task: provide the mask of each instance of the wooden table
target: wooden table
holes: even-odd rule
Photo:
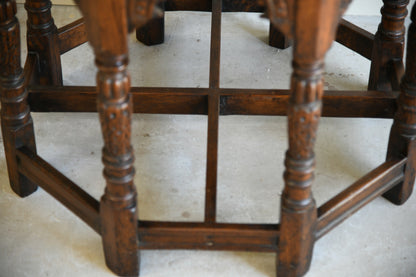
[[[0,0],[1,117],[3,137],[11,188],[21,197],[31,195],[39,185],[77,215],[102,236],[106,262],[111,270],[120,275],[139,275],[139,250],[144,249],[191,249],[256,251],[277,252],[277,276],[302,276],[309,269],[314,243],[320,238],[370,201],[381,195],[395,204],[403,204],[411,194],[415,179],[416,139],[416,31],[414,23],[410,26],[406,72],[402,61],[404,42],[404,22],[408,0],[384,0],[381,25],[374,35],[340,18],[350,2],[346,0],[321,1],[269,0],[215,0],[211,1],[169,0],[164,4],[151,0],[80,0],[76,1],[85,17],[57,30],[50,13],[51,3],[47,0],[26,0],[25,7],[28,13],[28,54],[24,68],[21,67],[19,23],[16,18],[16,4],[14,0]],[[133,151],[130,142],[132,113],[204,114],[208,116],[208,138],[206,178],[205,222],[162,222],[137,220],[136,191],[134,185]],[[216,222],[218,135],[219,115],[288,115],[289,145],[285,160],[284,189],[282,194],[280,224],[228,224]],[[210,72],[208,88],[156,88],[130,87],[129,77],[126,67],[128,63],[127,33],[136,29],[138,39],[149,45],[163,42],[163,14],[165,10],[189,10],[212,11]],[[386,161],[320,207],[316,206],[311,189],[315,165],[314,146],[320,115],[326,116],[394,118]],[[265,12],[271,21],[270,45],[282,47],[293,45],[293,71],[290,90],[226,89],[219,87],[220,71],[221,11]],[[103,132],[104,144],[102,155],[106,185],[103,197],[99,202],[37,155],[31,111],[98,112]],[[323,72],[325,55],[334,39],[372,61],[368,91],[327,91],[323,91]],[[98,69],[96,87],[63,87],[60,55],[89,40],[94,50]]]

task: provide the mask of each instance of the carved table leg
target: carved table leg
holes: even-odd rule
[[[368,89],[371,90],[380,90],[384,91],[399,90],[399,87],[392,87],[391,81],[391,77],[393,73],[394,63],[398,63],[402,67],[403,52],[404,46],[405,30],[404,21],[407,15],[407,6],[410,0],[383,0],[384,4],[383,8],[381,9],[382,17],[382,21],[375,36],[370,74]]]
[[[158,6],[160,10],[161,14],[151,20],[143,26],[136,30],[136,36],[137,40],[149,46],[160,44],[164,42],[165,31],[164,12],[164,2],[159,2]]]
[[[36,152],[33,124],[30,114],[30,110],[27,101],[27,91],[25,87],[25,82],[20,57],[20,33],[19,24],[15,16],[16,12],[16,3],[14,0],[0,1],[0,69],[0,79],[1,111],[1,124],[7,164],[11,188],[21,197],[27,196],[36,191],[37,186],[31,182],[25,177],[18,172],[18,163],[16,155],[16,149],[25,146]]]
[[[307,272],[310,265],[315,237],[317,217],[317,208],[312,195],[311,186],[314,178],[315,156],[313,150],[321,111],[323,91],[323,76],[324,58],[334,38],[339,20],[348,3],[342,0],[323,2],[319,0],[304,1],[300,0],[294,1],[287,5],[283,2],[279,2],[277,6],[272,0],[268,2],[272,22],[281,28],[287,36],[293,36],[293,72],[291,80],[291,95],[289,100],[288,115],[289,148],[286,154],[285,164],[286,168],[284,175],[285,185],[282,195],[281,203],[280,230],[277,263],[277,276],[282,277],[301,276]],[[328,15],[311,17],[310,14],[319,15]]]
[[[62,85],[62,74],[60,54],[58,35],[57,28],[51,15],[51,1],[47,0],[26,0],[25,7],[28,13],[27,30],[27,36],[28,52],[37,54],[38,62],[38,67],[35,73],[35,82],[42,85]]]
[[[130,85],[126,69],[127,61],[125,56],[119,56],[107,57],[97,56],[97,65],[99,69],[97,77],[97,84],[99,91],[98,108],[105,144],[103,151],[104,175],[107,182],[105,193],[101,199],[100,208],[103,242],[107,265],[116,273],[122,275],[138,275],[137,228],[136,191],[133,183],[134,173],[133,163],[134,159],[133,150],[130,143],[132,104],[131,97],[129,93]]]
[[[281,211],[281,234],[279,243],[278,272],[277,276],[300,276],[308,270],[312,253],[317,212],[315,202],[312,196],[311,187],[314,174],[315,160],[313,150],[318,123],[321,112],[321,100],[323,92],[322,71],[323,65],[322,61],[314,61],[307,63],[298,60],[295,55],[294,60],[294,69],[291,86],[292,90],[288,112],[289,148],[286,154],[285,164],[286,168],[284,176],[285,186],[282,196]]]
[[[406,67],[406,71],[401,86],[401,93],[398,99],[398,109],[391,131],[387,159],[400,158],[404,156],[408,157],[405,173],[404,181],[386,193],[384,197],[396,204],[403,204],[410,196],[412,192],[415,180],[416,160],[416,72],[416,20],[416,6],[414,6],[412,12],[411,18],[412,22],[409,28]]]
[[[98,97],[97,102],[104,141],[103,155],[104,171],[106,182],[105,192],[100,202],[101,230],[106,261],[109,268],[117,274],[130,276],[138,275],[139,267],[137,228],[136,191],[133,183],[134,173],[133,163],[134,159],[133,150],[130,142],[131,138],[131,125],[132,103],[130,92],[130,80],[126,69],[128,60],[127,33],[128,29],[126,1],[112,0],[91,0],[87,1],[80,1],[80,7],[85,17],[88,38],[94,50],[98,67],[97,80]]]

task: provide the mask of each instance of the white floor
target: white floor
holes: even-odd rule
[[[100,237],[85,224],[41,189],[25,199],[20,199],[9,188],[3,148],[0,153],[0,276],[114,276],[105,266]],[[133,144],[135,148],[137,174],[135,178],[139,196],[139,215],[140,219],[189,221],[200,221],[203,216],[207,116],[142,115],[138,114],[133,116]],[[279,217],[279,196],[282,189],[283,155],[287,146],[286,119],[282,117],[227,116],[220,119],[218,220],[222,222],[277,222]],[[307,277],[346,276],[378,276],[383,277],[416,276],[416,195],[403,206],[397,207],[382,198],[377,199],[316,243],[312,265]],[[146,47],[135,41],[132,34],[130,48],[130,70],[133,86],[171,86],[206,87],[208,83],[210,13],[181,12],[166,14],[166,43],[155,47]],[[321,122],[316,148],[317,168],[314,195],[319,206],[384,161],[391,120],[323,118]],[[281,51],[266,45],[268,22],[255,14],[224,14],[223,21],[221,87],[262,88],[288,88],[290,72],[291,49]],[[96,114],[34,113],[38,150],[41,156],[99,200],[104,186],[100,156],[102,141]],[[141,251],[141,276],[155,277],[160,276],[275,276],[275,255],[259,253],[192,251]],[[362,90],[366,88],[370,62],[335,42],[327,58],[325,78],[327,88],[336,89]],[[62,56],[65,84],[94,85],[95,71],[91,49],[87,44]],[[79,17],[74,7],[56,7],[54,11],[56,25],[61,26]],[[348,18],[371,31],[376,31],[379,18],[362,16]],[[19,5],[19,18],[22,23],[22,35],[25,31],[24,7]]]

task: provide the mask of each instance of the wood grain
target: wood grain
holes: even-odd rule
[[[92,197],[82,189],[66,177],[56,169],[28,148],[22,147],[17,150],[17,156],[19,160],[19,172],[41,187],[89,225],[91,228],[99,234],[101,233],[101,227],[99,213],[99,202]]]

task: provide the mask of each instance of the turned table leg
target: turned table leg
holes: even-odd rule
[[[398,110],[396,113],[393,125],[391,131],[387,159],[400,158],[404,156],[408,157],[405,173],[404,181],[383,195],[386,198],[396,204],[403,204],[410,196],[412,192],[415,180],[416,160],[416,72],[416,23],[416,6],[414,6],[412,12],[411,18],[412,22],[409,28],[406,67],[405,75],[401,84],[401,93],[398,99]]]
[[[105,145],[103,150],[104,175],[107,182],[106,188],[100,204],[100,210],[104,248],[107,264],[115,273],[123,275],[138,275],[137,225],[136,192],[133,182],[134,174],[133,164],[134,160],[133,150],[130,142],[131,128],[132,101],[129,91],[130,87],[129,78],[126,71],[127,61],[127,56],[105,56],[98,55],[96,62],[99,69],[97,76],[97,84],[99,92],[98,101],[98,108]]]
[[[318,123],[321,113],[323,86],[322,76],[323,62],[320,60],[309,63],[301,60],[294,56],[294,69],[291,86],[292,90],[288,111],[289,149],[286,154],[285,164],[286,168],[284,176],[285,184],[281,202],[281,232],[279,244],[278,267],[278,276],[297,276],[304,273],[308,270],[313,249],[315,227],[317,216],[316,204],[312,196],[311,187],[314,175],[315,160],[313,151]]]
[[[38,63],[38,66],[35,73],[35,83],[42,85],[62,85],[62,74],[60,52],[57,28],[51,15],[51,1],[47,0],[26,0],[25,6],[28,15],[27,28],[27,38],[28,52],[36,54]]]
[[[394,72],[394,63],[399,63],[402,68],[402,63],[404,46],[405,30],[404,21],[407,15],[407,6],[410,0],[383,0],[384,4],[381,10],[382,17],[382,21],[375,36],[370,73],[368,88],[370,90],[380,90],[384,91],[399,90],[399,87],[392,87],[391,81],[391,77]]]
[[[1,109],[1,124],[8,170],[11,188],[21,197],[27,196],[35,191],[38,187],[18,172],[18,163],[16,155],[16,149],[24,146],[36,152],[33,124],[29,107],[27,103],[27,93],[23,71],[21,67],[20,52],[20,33],[19,24],[15,16],[16,12],[16,3],[14,0],[0,1],[0,4],[0,81]]]
[[[335,37],[337,27],[340,17],[348,5],[348,1],[330,1],[325,4],[320,0],[303,1],[301,0],[295,1],[290,5],[277,4],[270,0],[268,5],[271,22],[279,27],[286,36],[293,38],[293,71],[291,79],[291,95],[289,99],[288,117],[289,148],[286,153],[284,178],[285,184],[281,199],[280,230],[277,261],[277,276],[282,277],[301,276],[307,272],[310,266],[315,237],[317,217],[317,209],[312,194],[311,188],[314,177],[315,160],[314,147],[318,125],[321,113],[323,90],[323,78],[324,58]],[[317,16],[312,18],[310,14],[327,16]]]
[[[100,204],[101,230],[106,261],[109,268],[118,275],[129,276],[138,275],[139,269],[138,243],[137,232],[136,190],[133,183],[134,173],[133,163],[134,159],[133,150],[131,144],[131,125],[132,103],[130,92],[130,80],[127,70],[128,58],[127,35],[128,29],[126,1],[110,0],[91,0],[89,1],[80,1],[80,8],[85,16],[88,39],[94,50],[96,58],[96,64],[98,68],[97,79],[98,96],[97,103],[104,141],[104,146],[102,154],[102,158],[104,165],[104,176],[106,180],[106,188]],[[100,11],[96,10],[99,5]]]

